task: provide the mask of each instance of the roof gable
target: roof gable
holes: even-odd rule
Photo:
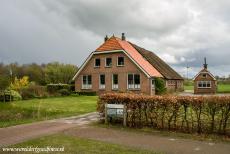
[[[204,68],[204,69],[201,70],[193,79],[193,80],[197,80],[196,79],[200,74],[205,73],[209,74],[210,77],[214,79],[212,80],[216,80],[216,79],[208,70]]]
[[[100,46],[96,49],[96,52],[106,51],[119,50],[123,50],[123,49],[117,40],[117,38],[113,36],[106,41]]]
[[[167,64],[156,55],[154,53],[147,50],[129,42],[125,40],[123,40],[114,36],[113,36],[107,40],[90,55],[85,62],[86,64],[90,58],[91,58],[92,54],[97,54],[114,52],[118,51],[120,52],[121,51],[125,53],[148,77],[163,77],[167,79],[176,79],[183,80],[183,78]],[[75,78],[83,68],[85,64],[83,64],[81,68],[79,70],[74,77]]]

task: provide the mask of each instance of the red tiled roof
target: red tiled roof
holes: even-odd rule
[[[123,49],[117,40],[117,38],[113,36],[110,38],[105,42],[98,48],[95,50],[97,51],[101,52],[99,51],[104,51],[119,50],[123,50]]]
[[[154,77],[164,77],[145,59],[143,57],[129,42],[121,40],[122,39],[118,39],[118,41],[122,47],[133,59],[135,61],[151,76]]]
[[[119,38],[113,36],[109,39],[98,48],[97,47],[96,52],[110,51],[113,50],[125,50],[130,57],[143,69],[144,69],[146,73],[153,77],[163,77],[160,72],[156,69],[144,58],[143,57],[128,41],[122,40]]]

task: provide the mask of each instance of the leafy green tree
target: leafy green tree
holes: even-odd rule
[[[62,83],[69,84],[71,82],[72,78],[77,70],[77,67],[73,65],[69,64],[65,64],[56,62],[54,62],[46,65],[45,70],[45,77],[46,83]]]
[[[45,71],[43,66],[33,63],[31,64],[23,65],[24,69],[24,76],[28,76],[30,80],[31,81],[32,81],[39,85],[44,85],[46,84],[45,79]]]
[[[155,80],[155,84],[156,94],[162,94],[166,92],[165,81],[161,78],[156,78]]]

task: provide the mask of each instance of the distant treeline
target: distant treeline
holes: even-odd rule
[[[65,64],[57,62],[51,62],[53,63],[43,64],[38,64],[34,63],[30,64],[25,64],[21,65],[17,63],[6,64],[0,63],[0,80],[6,79],[13,80],[16,78],[23,78],[24,76],[28,76],[30,82],[34,82],[39,85],[45,85],[51,83],[62,83],[67,84],[71,83],[72,78],[76,72],[78,68],[74,65],[70,64]]]

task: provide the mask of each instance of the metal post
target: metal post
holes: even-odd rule
[[[105,103],[105,110],[104,108],[105,116],[105,124],[108,124],[108,120],[107,109],[107,103]]]
[[[124,104],[123,115],[123,126],[126,127],[127,125],[127,109],[126,104]]]

